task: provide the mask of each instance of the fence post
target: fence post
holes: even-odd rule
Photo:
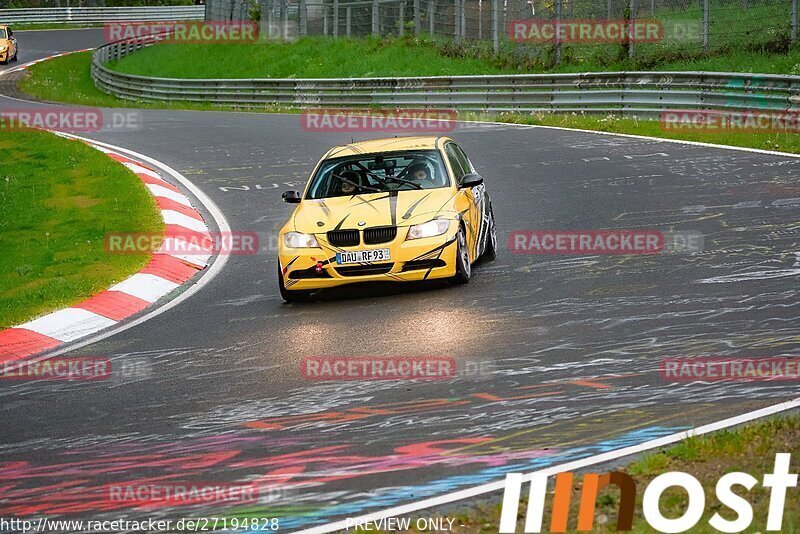
[[[333,0],[333,31],[332,33],[334,38],[338,38],[339,34],[339,0]]]
[[[269,33],[271,24],[270,0],[260,0],[259,4],[260,8],[260,21],[259,28],[260,36],[267,38],[272,37]]]
[[[399,4],[399,36],[403,36],[404,34],[405,2],[405,0],[401,0]]]
[[[428,7],[429,36],[433,37],[435,32],[435,14],[436,0],[429,0]]]
[[[456,44],[461,44],[460,25],[460,5],[462,0],[454,0],[454,36]]]
[[[635,44],[633,39],[635,24],[635,0],[629,0],[629,19],[628,36],[627,40],[628,44],[628,58],[633,60],[635,52]]]
[[[347,6],[346,9],[346,33],[347,37],[351,37],[351,6]]]
[[[329,23],[329,17],[328,6],[324,4],[322,5],[323,13],[323,35],[328,37],[329,33],[328,27]]]
[[[283,25],[282,32],[284,41],[289,39],[289,20],[288,11],[287,0],[280,0],[281,16],[283,21]]]
[[[307,8],[307,4],[306,0],[299,0],[299,11],[298,15],[299,23],[299,32],[301,36],[307,36],[307,17],[308,13]]]
[[[499,30],[498,26],[499,20],[499,0],[491,0],[491,22],[492,42],[493,50],[496,54],[499,50]]]
[[[478,39],[481,40],[483,36],[482,25],[483,0],[478,0]]]
[[[376,36],[379,35],[379,5],[378,0],[373,0],[372,9],[372,35]]]
[[[562,18],[562,0],[556,0],[555,6],[556,30],[555,34],[554,57],[554,61],[556,65],[561,64],[562,49],[562,45],[560,37],[560,29]]]
[[[791,44],[796,44],[798,35],[798,0],[792,0],[791,17]]]
[[[709,0],[703,0],[703,25],[702,36],[703,50],[708,52],[710,39],[709,34],[710,19],[709,8]]]
[[[420,0],[413,0],[413,6],[414,14],[413,12],[414,28],[414,32],[416,36],[420,35],[421,31],[421,21],[420,4]]]
[[[606,0],[606,16],[607,20],[611,20],[612,18],[612,0]]]
[[[460,20],[461,26],[460,34],[462,38],[466,38],[466,0],[460,0],[461,14]]]

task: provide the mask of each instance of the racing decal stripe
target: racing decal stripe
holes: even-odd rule
[[[433,254],[437,253],[440,254],[448,246],[456,241],[456,235],[452,239],[434,248],[429,251],[422,254],[408,261],[412,261],[426,259],[434,259],[439,257],[438,255],[434,257]]]
[[[348,213],[344,218],[340,220],[337,224],[334,229],[334,231],[341,229],[342,226],[346,219],[349,217],[350,213]]]
[[[391,226],[396,226],[397,220],[397,211],[398,191],[393,191],[389,194],[389,198],[391,221]]]
[[[330,210],[323,200],[321,200],[318,204],[327,218],[329,218],[331,214]]]
[[[406,220],[406,219],[410,218],[411,215],[414,209],[426,199],[430,194],[431,193],[428,193],[413,203],[405,213],[402,217],[402,219]]]
[[[366,204],[368,206],[378,213],[381,211],[371,204],[372,200],[368,200],[363,198],[359,195],[355,197],[358,198],[361,202],[357,204],[353,205],[355,206],[353,207]],[[387,197],[382,197],[378,199],[372,199],[375,200],[379,200]]]

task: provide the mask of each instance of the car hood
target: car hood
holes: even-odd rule
[[[0,46],[9,46],[11,43],[12,42],[8,39],[0,39]]]
[[[454,203],[455,193],[449,188],[424,190],[406,190],[345,196],[314,200],[303,200],[293,215],[294,230],[305,233],[322,233],[336,229],[355,229],[386,226],[408,226],[425,222],[437,217],[444,218],[454,218],[456,214]]]

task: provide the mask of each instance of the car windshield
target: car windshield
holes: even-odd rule
[[[4,28],[0,28],[0,39],[5,39],[7,38],[7,34],[5,29]]]
[[[306,197],[310,199],[316,199],[388,191],[441,188],[449,186],[450,182],[438,150],[413,150],[335,158],[324,161],[313,178]]]

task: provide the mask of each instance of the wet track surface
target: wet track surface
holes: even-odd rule
[[[135,508],[133,503],[108,502],[108,485],[149,482],[254,482],[281,497],[246,509],[260,516],[280,517],[282,529],[293,530],[501,479],[506,472],[525,471],[619,448],[793,398],[798,392],[793,381],[688,383],[666,381],[658,371],[663,359],[702,356],[760,357],[796,354],[800,345],[800,159],[639,139],[526,127],[462,125],[452,132],[484,177],[493,200],[501,247],[496,261],[477,265],[469,285],[428,284],[336,290],[308,304],[283,305],[275,280],[275,254],[269,238],[292,212],[279,198],[284,189],[300,189],[316,160],[332,145],[350,142],[350,134],[304,132],[298,116],[144,110],[141,130],[91,136],[142,153],[178,169],[215,201],[233,230],[262,233],[262,254],[230,257],[222,273],[188,301],[134,328],[73,353],[146,363],[144,376],[99,383],[0,383],[0,480],[0,515],[59,514],[77,517],[187,517],[236,512],[237,507]],[[702,252],[630,256],[541,256],[510,253],[506,239],[513,229],[570,229],[616,228],[697,231],[705,236]],[[459,364],[459,378],[432,382],[309,382],[299,372],[302,357],[315,356],[450,356]],[[99,37],[82,32],[20,33],[20,46],[41,54],[96,44]],[[2,98],[3,107],[23,104]]]

